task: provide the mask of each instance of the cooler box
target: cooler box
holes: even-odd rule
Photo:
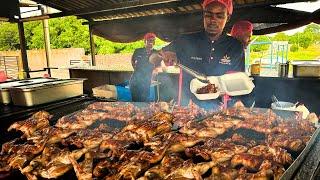
[[[103,98],[112,99],[120,101],[128,102],[132,101],[131,93],[129,87],[130,86],[124,86],[108,85],[106,84],[92,89],[93,93],[93,96]],[[149,101],[155,101],[156,97],[155,92],[155,86],[150,86],[150,92]]]

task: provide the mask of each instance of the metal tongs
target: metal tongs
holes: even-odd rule
[[[199,80],[204,83],[208,83],[211,81],[209,81],[207,76],[204,74],[198,72],[183,65],[179,63],[178,63],[175,65],[181,68],[186,72]]]

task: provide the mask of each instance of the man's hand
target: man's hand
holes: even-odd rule
[[[166,66],[174,65],[177,61],[177,57],[175,52],[167,51],[160,51],[159,53],[155,53],[151,54],[149,58],[149,62],[153,64],[158,64],[162,61],[164,62]]]
[[[166,66],[170,66],[176,64],[177,60],[177,56],[175,52],[169,51],[160,51],[159,55],[160,54],[161,55]]]
[[[149,62],[155,65],[160,64],[160,62],[161,62],[163,58],[162,57],[159,53],[152,53],[149,57]]]

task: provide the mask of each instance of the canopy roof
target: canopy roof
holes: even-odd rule
[[[51,18],[74,15],[88,20],[93,29],[93,33],[100,36],[115,42],[129,42],[141,39],[146,32],[154,32],[161,38],[165,40],[170,40],[178,35],[195,32],[203,30],[201,6],[201,0],[32,0],[38,3],[60,10],[61,12],[47,15]],[[290,29],[305,25],[311,22],[320,23],[320,9],[312,13],[286,9],[275,7],[275,5],[288,3],[301,2],[307,2],[302,0],[234,0],[234,13],[230,21],[227,25],[226,30],[228,31],[233,23],[238,20],[243,19],[248,20],[254,23],[254,34],[267,34]],[[0,16],[8,18],[14,22],[13,12],[9,12],[1,11]],[[19,0],[10,0],[11,6],[18,5],[12,2],[16,2]],[[2,6],[6,11],[10,8]],[[26,19],[20,19],[21,22]]]

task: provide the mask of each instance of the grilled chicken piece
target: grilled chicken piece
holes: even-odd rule
[[[78,133],[74,135],[67,138],[62,141],[62,144],[66,145],[74,145],[78,147],[79,148],[84,148],[91,149],[99,146],[103,140],[104,140],[108,139],[112,137],[112,134],[108,133],[109,129],[104,125],[100,125],[100,126],[94,129],[84,129],[77,132]]]
[[[209,139],[202,145],[200,145],[189,148],[187,148],[185,152],[187,156],[191,157],[194,156],[200,156],[206,160],[210,159],[216,162],[220,163],[231,159],[233,155],[243,153],[247,151],[247,147],[239,145],[232,144],[234,143],[225,142],[221,140],[212,138],[213,139]]]
[[[10,171],[11,169],[11,168],[8,163],[8,162],[11,158],[10,155],[6,154],[4,155],[0,155],[0,171],[1,175],[3,172],[3,174]]]
[[[169,146],[169,144],[164,144],[164,145],[150,152],[148,151],[140,151],[139,155],[138,153],[139,160],[146,161],[153,164],[158,162],[161,161],[165,154]]]
[[[68,137],[76,132],[75,130],[66,129],[56,128],[52,128],[50,133],[50,137],[47,143],[50,144],[52,144],[60,142],[64,139]]]
[[[30,161],[32,158],[33,160],[34,154],[30,153],[25,153],[23,154],[18,154],[11,158],[10,159],[8,162],[10,167],[13,169],[22,169],[26,164],[26,162]]]
[[[137,120],[129,122],[130,123],[121,130],[124,131],[131,131],[143,127],[141,126],[145,126],[147,123],[148,122],[156,121],[157,122],[163,122],[171,123],[173,119],[174,118],[172,114],[164,112],[159,112],[161,113],[157,113],[148,119],[144,120]]]
[[[249,129],[260,133],[269,134],[272,132],[273,124],[271,124],[268,122],[264,120],[254,120],[252,121],[243,121],[239,123],[236,125],[236,129],[244,128],[245,129]]]
[[[267,142],[270,146],[275,147],[280,147],[284,149],[287,149],[292,151],[299,152],[303,150],[306,144],[299,138],[303,138],[304,137],[297,138],[293,138],[289,135],[283,134],[272,134],[274,135],[269,135],[267,139]]]
[[[162,179],[173,171],[182,166],[183,162],[184,162],[182,158],[181,158],[176,154],[169,154],[165,156],[164,157],[159,165],[157,165],[151,168],[145,172],[144,177],[147,179]]]
[[[114,135],[113,139],[121,141],[126,141],[139,142],[143,142],[144,140],[145,139],[141,135],[136,132],[132,131],[122,131]]]
[[[272,154],[273,158],[274,161],[283,165],[291,165],[289,164],[293,163],[293,159],[289,153],[285,150],[281,148],[277,147],[270,147],[269,150],[270,153]]]
[[[121,132],[116,135],[115,134],[115,139],[121,140],[128,139],[127,137],[131,138],[134,137],[134,139],[132,140],[138,141],[143,140],[144,142],[148,142],[150,138],[158,134],[161,134],[172,131],[171,130],[172,125],[171,122],[173,118],[172,114],[162,112],[155,115],[148,120],[142,121],[137,121],[124,127]],[[122,137],[124,136],[125,138]]]
[[[231,160],[231,158],[236,154],[231,150],[226,149],[220,148],[218,149],[214,152],[211,153],[211,157],[212,161],[219,163],[224,162]]]
[[[91,153],[86,153],[85,156],[85,160],[83,162],[79,163],[72,157],[69,157],[72,164],[75,172],[78,179],[79,180],[90,180],[92,179],[93,161],[93,157]]]
[[[73,152],[67,151],[60,151],[59,154],[48,163],[48,166],[52,164],[56,164],[60,163],[67,164],[71,164],[71,162],[69,158],[70,157],[75,158],[73,159],[78,160],[82,155],[88,151],[88,149],[84,148],[82,149],[80,149],[72,151]]]
[[[238,170],[232,168],[228,166],[228,167],[223,166],[219,165],[212,167],[212,173],[210,177],[206,178],[206,180],[211,180],[215,179],[220,180],[232,180],[237,178],[238,174]]]
[[[208,127],[212,127],[228,129],[231,128],[241,122],[241,120],[235,119],[233,119],[228,117],[218,116],[218,115],[211,118],[209,118],[203,121],[204,124]]]
[[[123,162],[119,161],[112,161],[109,159],[105,159],[101,161],[94,167],[93,171],[93,175],[96,177],[100,177],[108,175],[108,176],[112,176],[118,173],[118,171],[121,166]]]
[[[256,146],[248,150],[248,153],[257,156],[261,156],[265,158],[265,159],[272,160],[283,165],[290,165],[293,161],[293,160],[290,154],[285,150],[281,148],[277,147],[270,147],[262,145],[258,145],[260,146]]]
[[[48,140],[48,136],[45,136],[41,139],[39,138],[34,141],[36,142],[29,141],[21,143],[20,141],[23,139],[17,138],[4,144],[3,143],[1,154],[17,154],[15,155],[27,154],[31,153],[32,154],[38,154],[42,151],[45,146],[45,145]]]
[[[246,173],[242,174],[235,179],[240,180],[257,180],[255,179],[263,180],[267,180],[272,179],[274,175],[273,176],[273,171],[269,169],[267,170],[262,170],[256,173]]]
[[[134,154],[130,155],[129,154],[127,151],[127,148],[135,142],[127,141],[126,141],[111,139],[106,139],[102,141],[99,148],[100,152],[103,152],[107,150],[108,155],[106,156],[111,157],[119,157],[123,156],[123,158],[128,159],[130,159],[133,155]]]
[[[41,129],[33,133],[32,136],[28,137],[27,140],[30,141],[31,141],[36,144],[41,142],[45,139],[48,138],[47,144],[53,144],[59,142],[63,139],[67,137],[76,132],[75,130],[65,129],[51,127],[47,127],[42,129]]]
[[[263,160],[261,156],[257,156],[250,154],[246,153],[242,153],[234,156],[231,160],[231,164],[233,168],[238,166],[241,165],[248,169],[252,171],[258,171],[259,168],[262,163]]]
[[[178,168],[165,177],[164,179],[201,179],[201,175],[205,174],[207,171],[215,165],[216,165],[216,162],[211,161],[209,162],[205,162],[196,164],[192,163],[192,160],[188,160],[184,162],[180,168]]]
[[[2,146],[1,153],[2,155],[6,154],[15,153],[18,151],[18,146],[15,144],[19,143],[17,142],[23,139],[20,138],[16,138],[12,140],[3,144]]]
[[[204,139],[193,136],[190,136],[186,134],[173,133],[172,131],[172,133],[168,133],[161,135],[153,136],[155,137],[151,138],[149,142],[145,143],[144,142],[144,146],[148,146],[152,149],[157,149],[162,146],[165,146],[162,144],[168,144],[169,146],[170,147],[166,150],[169,152],[183,152],[187,147],[191,147],[198,143],[204,141],[202,140]]]
[[[99,112],[103,112],[105,113],[102,119],[114,119],[122,121],[130,121],[134,119],[134,115],[136,111],[136,110],[135,106],[131,103],[125,102],[111,102],[113,103],[107,102],[97,102],[88,106],[85,110],[88,112],[95,112],[93,113]]]
[[[37,168],[36,172],[34,169],[33,174],[40,175],[41,177],[50,179],[52,178],[56,178],[64,174],[71,169],[72,169],[72,164],[69,158],[73,158],[74,160],[78,160],[83,154],[87,152],[87,149],[83,148],[85,149],[75,150],[72,152],[71,152],[66,149],[63,150],[58,152],[43,168]]]
[[[184,125],[190,121],[194,121],[197,117],[203,117],[208,113],[203,109],[199,108],[197,105],[193,104],[186,107],[180,106],[175,106],[173,109],[172,114],[173,114],[175,118],[173,120],[174,124],[179,127],[183,127]]]
[[[70,164],[56,163],[58,164],[51,164],[46,167],[46,169],[40,170],[39,173],[41,177],[49,179],[58,178],[60,176],[61,176],[73,168],[72,167]]]
[[[257,146],[256,146],[248,150],[248,153],[256,156],[261,156],[269,154],[269,147],[264,145],[259,145]]]
[[[189,121],[188,123],[183,126],[183,127],[179,129],[179,132],[184,134],[191,135],[192,135],[199,131],[199,130],[207,127],[206,124],[205,124],[201,122]]]
[[[139,161],[129,161],[123,162],[121,166],[118,168],[119,172],[110,175],[104,178],[107,179],[137,179],[137,178],[139,175],[150,167],[150,163],[146,162],[148,161],[143,161],[137,160]]]
[[[11,131],[13,129],[21,131],[24,133],[24,136],[29,137],[33,134],[36,130],[44,128],[49,126],[49,120],[51,117],[51,116],[48,112],[44,111],[40,111],[34,114],[34,115],[26,120],[13,123],[8,129],[8,131]]]
[[[206,127],[208,128],[199,129],[194,135],[197,137],[203,138],[206,137],[210,138],[214,138],[224,133],[225,131],[226,133],[226,129],[222,128],[218,128]]]
[[[217,136],[222,134],[231,126],[233,126],[233,124],[231,121],[230,124],[226,123],[223,123],[219,124],[219,122],[216,122],[207,120],[205,121],[199,122],[195,122],[191,121],[189,122],[178,131],[181,133],[190,135],[194,135],[198,137],[217,137]]]
[[[59,119],[55,125],[56,127],[66,129],[74,129],[72,130],[82,129],[86,128],[91,125],[98,120],[103,119],[106,114],[105,112],[94,112],[96,113],[90,112],[85,111],[83,112],[82,112],[63,117]]]
[[[249,148],[257,145],[257,142],[256,141],[244,138],[242,135],[236,133],[232,135],[231,139],[226,140],[229,141],[231,141],[233,143],[243,145],[249,147]]]
[[[190,136],[184,134],[180,134],[174,133],[174,135],[169,139],[168,140],[170,144],[170,147],[168,148],[168,152],[181,152],[185,151],[186,148],[191,147],[197,144],[198,143],[203,141],[203,139],[198,137]]]
[[[34,170],[35,169],[41,169],[47,165],[51,160],[52,159],[56,157],[60,153],[65,151],[69,151],[66,149],[61,149],[59,148],[55,145],[49,145],[51,146],[46,146],[42,152],[42,154],[36,157],[30,162],[28,166],[27,166],[21,170],[22,174],[25,174],[30,172]]]

